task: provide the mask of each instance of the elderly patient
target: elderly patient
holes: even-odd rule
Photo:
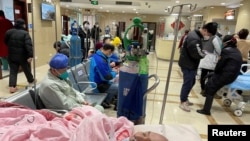
[[[71,110],[72,108],[77,107],[84,105],[88,105],[89,103],[83,99],[84,95],[84,94],[76,90],[72,87],[70,82],[68,79],[67,67],[68,65],[68,57],[63,54],[57,53],[57,54],[53,56],[49,63],[50,68],[47,74],[47,75],[41,83],[39,90],[39,94],[46,108],[59,109]],[[95,106],[100,110],[104,109],[101,106],[97,105]]]

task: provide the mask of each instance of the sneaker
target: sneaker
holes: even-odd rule
[[[187,101],[188,106],[190,106],[195,105],[193,103],[188,100]]]
[[[108,104],[110,103],[103,102],[101,105],[104,109],[110,108],[112,107]]]
[[[182,102],[179,107],[183,110],[187,112],[190,112],[190,109],[187,102]]]
[[[11,93],[15,93],[18,89],[15,87],[8,87],[10,88],[9,91]]]
[[[27,86],[31,87],[35,86],[34,85],[37,81],[37,79],[34,79],[34,81],[28,84],[30,85]]]
[[[216,99],[222,99],[222,96],[220,96],[217,94],[215,94],[214,97]]]

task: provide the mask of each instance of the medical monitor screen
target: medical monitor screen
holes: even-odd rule
[[[41,3],[41,16],[42,20],[49,20],[51,21],[55,20],[55,6],[51,4],[45,3]]]

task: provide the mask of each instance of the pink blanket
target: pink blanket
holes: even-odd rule
[[[94,108],[90,106],[85,106],[83,107],[78,107],[74,109],[63,118],[55,118],[51,121],[47,121],[45,117],[39,113],[35,111],[29,109],[11,108],[0,108],[0,141],[119,141],[127,137],[132,135],[134,131],[133,123],[123,117],[117,118],[108,117],[100,112]]]

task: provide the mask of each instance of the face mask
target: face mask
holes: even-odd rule
[[[106,57],[110,57],[109,58],[113,55],[111,54]]]
[[[58,77],[63,80],[66,80],[68,77],[68,72],[66,70],[65,72],[60,74]],[[59,74],[58,71],[57,73]]]
[[[204,36],[204,40],[209,40],[210,36]]]
[[[96,27],[99,27],[99,25],[96,25]]]
[[[89,25],[87,24],[86,24],[83,26],[87,29],[89,29]]]

